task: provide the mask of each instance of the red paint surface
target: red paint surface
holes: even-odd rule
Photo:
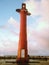
[[[31,14],[27,12],[29,11],[26,10],[26,5],[23,6],[25,6],[24,9],[22,4],[22,9],[17,9],[17,12],[21,13],[20,14],[20,34],[19,38],[18,51],[17,60],[20,61],[28,61],[28,56],[27,43],[27,27],[26,29],[27,25],[26,23],[27,19],[27,15]],[[24,49],[25,51],[25,57],[23,59],[21,56],[21,50]]]

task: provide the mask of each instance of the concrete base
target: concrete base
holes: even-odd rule
[[[28,63],[29,61],[28,57],[27,59],[25,58],[19,58],[19,60],[18,58],[16,62],[19,63]]]

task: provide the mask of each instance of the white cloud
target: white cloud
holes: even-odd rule
[[[28,35],[30,35],[28,36],[28,47],[29,47],[29,52],[30,52],[30,55],[32,53],[32,56],[34,54],[38,55],[39,54],[39,55],[49,55],[48,49],[49,50],[49,0],[41,0],[40,2],[37,2],[37,0],[29,0],[29,1],[26,1],[27,7],[29,11],[31,12],[33,18],[34,17],[32,20],[35,18],[35,20],[36,20],[35,23],[33,23],[30,25],[30,27],[28,26],[29,27],[29,34]],[[42,16],[36,20],[36,18],[35,17],[39,15]],[[44,54],[43,51],[44,51]],[[48,54],[45,53],[48,53]],[[30,3],[30,2],[32,2]],[[33,24],[35,24],[33,25]],[[37,13],[37,14],[36,13]],[[34,21],[33,22],[34,22]],[[41,52],[40,52],[41,51]],[[34,53],[35,52],[35,53]]]
[[[14,26],[15,28],[19,28],[19,24],[18,21],[16,21],[13,17],[9,17],[11,18],[9,19],[7,24],[10,25]]]
[[[40,3],[38,2],[33,1],[35,0],[30,0],[25,2],[28,10],[31,14],[32,16],[36,16],[40,15]]]
[[[17,50],[17,48],[19,37],[19,23],[12,17],[7,21],[6,25],[3,26],[2,25],[0,32],[1,30],[0,35],[0,55],[3,55],[6,54],[4,55],[8,54],[8,55],[12,54],[16,54]],[[3,27],[5,26],[6,28]],[[8,27],[6,27],[6,26],[7,26]],[[16,31],[15,32],[15,30],[16,30]],[[3,33],[4,33],[4,34],[3,35]]]

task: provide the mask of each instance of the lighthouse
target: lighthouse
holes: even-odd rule
[[[28,60],[28,54],[27,41],[27,24],[26,23],[27,19],[27,15],[31,15],[30,14],[26,8],[26,4],[24,3],[22,3],[22,5],[21,9],[16,9],[16,10],[20,15],[20,32],[18,45],[18,51],[17,58],[17,62],[28,62],[29,58]]]

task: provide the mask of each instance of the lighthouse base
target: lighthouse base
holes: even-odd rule
[[[15,62],[20,63],[28,63],[29,62],[29,58],[17,58],[17,61]]]

